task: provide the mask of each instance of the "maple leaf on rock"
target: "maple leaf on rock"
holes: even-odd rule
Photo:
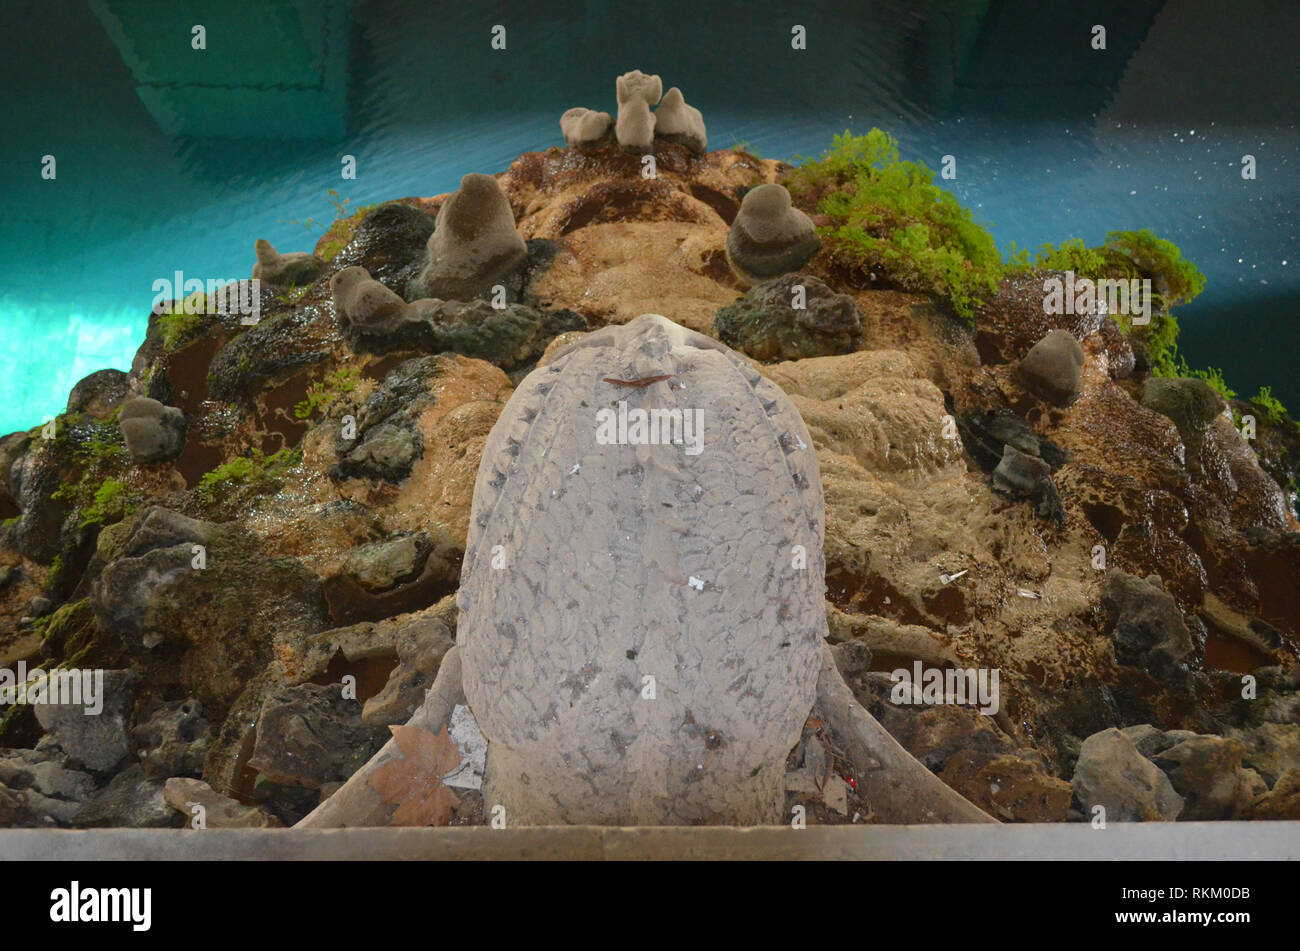
[[[390,821],[389,826],[448,826],[459,800],[441,779],[460,765],[461,757],[457,744],[450,738],[445,727],[437,734],[419,727],[403,726],[389,726],[402,755],[400,759],[395,757],[374,770],[367,783],[379,793],[385,802],[399,805]]]

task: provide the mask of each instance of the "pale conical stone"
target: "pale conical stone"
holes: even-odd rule
[[[699,154],[703,154],[707,149],[707,134],[701,111],[686,103],[680,89],[673,87],[666,93],[654,114],[655,120],[654,135],[682,145]]]
[[[253,268],[252,277],[277,286],[306,286],[316,279],[323,267],[323,263],[312,254],[304,252],[280,254],[270,242],[264,239],[258,239],[255,243],[256,262]]]
[[[520,266],[527,258],[527,246],[517,230],[509,202],[494,177],[472,172],[463,178],[459,190],[447,198],[437,216],[435,230],[428,240],[426,263],[418,278],[419,289],[425,296],[444,300],[470,300],[490,291],[492,287]]]

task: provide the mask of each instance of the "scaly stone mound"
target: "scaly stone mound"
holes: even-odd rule
[[[726,344],[764,362],[847,353],[857,349],[862,341],[862,315],[851,295],[838,294],[820,280],[807,275],[794,274],[781,277],[753,288],[742,298],[718,311],[715,323],[716,335]]]

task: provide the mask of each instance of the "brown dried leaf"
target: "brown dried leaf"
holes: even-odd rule
[[[402,754],[401,758],[393,758],[374,770],[367,783],[380,794],[384,801],[398,806],[389,824],[393,826],[447,826],[459,801],[451,789],[443,784],[441,777],[457,767],[461,759],[457,745],[450,737],[445,726],[438,734],[418,727],[391,726],[390,730]]]

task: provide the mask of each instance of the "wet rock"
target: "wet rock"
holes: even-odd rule
[[[1172,821],[1178,818],[1185,805],[1165,774],[1153,763],[1140,754],[1134,744],[1117,729],[1112,728],[1089,736],[1081,746],[1072,782],[1075,800],[1089,819],[1093,817],[1093,806],[1104,806],[1106,821]]]
[[[67,413],[83,412],[97,419],[104,419],[129,396],[129,378],[127,373],[116,369],[103,369],[92,373],[83,378],[72,388],[67,401]]]
[[[395,483],[402,481],[410,472],[415,463],[423,455],[423,441],[418,431],[409,426],[384,422],[375,426],[366,432],[354,449],[350,450],[330,472],[331,477],[339,480],[353,478],[375,479]]]
[[[134,675],[129,670],[103,671],[102,692],[91,704],[91,695],[98,687],[87,690],[86,679],[82,671],[68,671],[51,671],[48,678],[61,678],[62,696],[67,697],[69,688],[79,692],[78,703],[43,703],[35,705],[36,716],[42,727],[55,738],[72,761],[92,771],[106,771],[121,762],[131,751],[126,724],[134,699],[136,686]],[[99,679],[92,674],[92,684]]]
[[[990,756],[961,749],[950,758],[940,778],[947,784],[990,815],[1007,822],[1065,822],[1068,816],[1072,793],[1071,784],[1048,774],[1034,758],[1017,755]]]
[[[739,277],[748,282],[755,283],[797,270],[809,262],[820,250],[820,240],[815,233],[813,224],[806,214],[792,206],[789,193],[782,185],[762,184],[746,193],[727,237],[726,247],[728,260]]]
[[[434,532],[417,532],[358,547],[346,555],[339,571],[323,580],[323,592],[332,617],[338,624],[349,624],[364,620],[376,620],[419,609],[434,603],[455,589],[459,579],[463,550],[443,529]]]
[[[1152,575],[1145,580],[1115,569],[1108,574],[1102,593],[1102,604],[1113,622],[1111,636],[1115,645],[1116,657],[1120,663],[1142,667],[1160,680],[1179,681],[1185,672],[1187,659],[1195,652],[1192,637],[1172,596],[1165,591],[1157,576]]]
[[[202,772],[204,761],[214,739],[213,725],[202,716],[202,705],[195,699],[191,698],[164,704],[133,729],[131,736],[146,776],[152,780],[181,776],[197,776]]]
[[[576,107],[566,111],[559,120],[566,148],[594,148],[600,146],[608,137],[613,121],[609,114],[580,107]]]
[[[133,764],[115,776],[106,787],[94,795],[72,818],[72,825],[78,828],[120,827],[133,828],[177,828],[183,823],[182,818],[167,806],[163,796],[164,782],[148,780],[140,764]]]
[[[269,241],[258,239],[255,243],[256,261],[252,273],[253,280],[259,279],[265,283],[281,287],[301,287],[311,284],[321,272],[324,264],[312,254],[303,252],[279,253]]]
[[[624,150],[637,154],[649,153],[652,149],[655,129],[655,118],[649,108],[661,100],[662,94],[662,82],[659,76],[645,74],[637,69],[618,77],[616,84],[616,94],[618,105],[615,132],[618,143]]]
[[[1187,449],[1189,463],[1197,456],[1210,424],[1224,409],[1225,403],[1209,384],[1198,378],[1166,378],[1152,376],[1145,382],[1142,397],[1142,405],[1169,418],[1173,421]]]
[[[330,356],[338,338],[335,321],[326,318],[327,308],[311,303],[291,310],[267,316],[220,347],[210,361],[206,382],[212,399],[223,402],[251,401],[266,390],[304,368],[318,364]]]
[[[863,317],[853,298],[846,294],[838,294],[820,280],[809,275],[794,274],[783,276],[756,286],[737,301],[719,310],[715,322],[716,333],[724,343],[764,362],[848,353],[859,348],[862,338]]]
[[[1069,406],[1077,399],[1084,360],[1083,350],[1073,335],[1061,330],[1051,330],[1039,341],[1017,365],[1016,378],[1027,390],[1059,407]]]
[[[889,699],[896,686],[885,676],[881,686],[882,700],[867,707],[904,748],[936,774],[942,774],[951,759],[962,751],[986,755],[991,759],[1015,753],[1014,746],[996,725],[991,717],[983,715],[974,707],[954,705],[924,706],[918,712],[915,706],[895,706]]]
[[[1050,465],[1042,459],[1024,453],[1010,445],[1003,446],[1003,455],[992,475],[992,484],[995,489],[1014,498],[1036,499],[1036,512],[1042,517],[1051,518],[1059,529],[1063,529],[1065,523],[1063,507],[1052,479]]]
[[[663,97],[654,114],[654,136],[684,146],[697,155],[703,155],[707,150],[707,134],[701,111],[685,103],[683,95],[677,87],[671,87]]]
[[[121,635],[154,687],[177,683],[220,717],[253,676],[268,667],[273,643],[288,645],[326,627],[324,604],[318,579],[293,558],[266,556],[255,537],[236,524],[225,525],[191,519],[155,506],[139,517],[118,555],[105,568],[92,587],[91,598],[101,629]],[[196,545],[202,548],[203,559],[198,563]]]
[[[428,240],[425,263],[414,283],[418,296],[448,300],[468,301],[487,293],[526,261],[529,251],[517,230],[510,204],[495,179],[487,175],[472,173],[462,179],[460,189],[445,201],[437,215],[435,231]]]
[[[435,227],[435,216],[411,203],[414,199],[386,202],[366,213],[360,220],[347,243],[329,262],[329,268],[335,272],[352,267],[361,267],[374,279],[400,294],[418,271]]]
[[[1185,807],[1179,818],[1190,821],[1246,818],[1256,797],[1268,791],[1266,783],[1254,770],[1241,767],[1246,748],[1239,740],[1197,734],[1159,753],[1153,760],[1169,777],[1175,791],[1184,798]]]
[[[534,364],[552,338],[562,333],[588,328],[584,318],[570,310],[541,310],[515,302],[498,307],[481,300],[466,302],[423,299],[407,304],[360,268],[349,268],[336,274],[331,281],[342,332],[353,350],[383,353],[398,349],[417,348],[432,352],[456,352],[493,363],[510,372]]]
[[[361,721],[361,706],[356,700],[344,698],[338,685],[326,686],[305,684],[279,689],[265,698],[258,718],[255,743],[248,765],[277,785],[317,789],[329,782],[345,780],[378,750],[384,738],[378,730],[364,726]]]
[[[1025,455],[1038,458],[1047,463],[1053,471],[1068,461],[1068,453],[1050,439],[1038,435],[1026,420],[1007,410],[971,412],[957,417],[958,431],[967,452],[983,471],[992,472],[1003,459],[1005,447],[1010,446]]]
[[[0,510],[4,510],[6,517],[20,512],[19,493],[16,488],[11,489],[11,471],[16,463],[26,453],[32,442],[32,437],[26,432],[15,432],[0,438]]]
[[[184,446],[186,427],[185,415],[177,408],[165,405],[149,397],[135,397],[123,403],[118,415],[118,424],[127,448],[135,462],[145,464],[169,460],[178,455]]]
[[[34,438],[24,453],[13,460],[9,473],[9,490],[22,514],[12,530],[12,544],[24,556],[41,564],[47,564],[64,549],[63,527],[72,505],[58,492],[65,484],[75,484],[79,478],[81,467],[76,455],[77,432],[62,432],[58,438]]]
[[[269,828],[278,827],[282,824],[274,817],[257,807],[244,805],[217,791],[201,780],[190,778],[176,777],[166,780],[163,793],[164,802],[182,816],[185,824],[193,827],[196,814],[203,816],[201,828],[208,829],[231,828]],[[196,812],[196,806],[203,808],[200,814]]]

